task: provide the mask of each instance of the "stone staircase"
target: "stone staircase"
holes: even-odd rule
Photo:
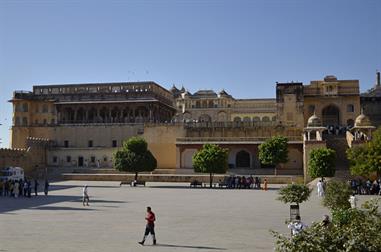
[[[345,136],[327,135],[326,139],[327,147],[336,151],[336,159],[335,166],[337,171],[341,170],[345,171],[349,171],[349,162],[346,156],[346,151],[349,147],[346,139]]]

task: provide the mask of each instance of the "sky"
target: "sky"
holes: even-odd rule
[[[153,80],[168,89],[174,84],[179,88],[183,86],[191,92],[201,89],[225,90],[236,98],[275,98],[275,82],[285,82],[298,81],[307,84],[312,80],[321,80],[327,75],[334,75],[341,79],[359,79],[362,92],[374,86],[376,69],[381,69],[381,1],[373,0],[352,1],[348,0],[311,1],[307,0],[250,0],[208,0],[181,1],[159,0],[148,1],[44,0],[0,0],[0,125],[1,147],[9,147],[9,137],[12,120],[12,107],[10,101],[14,90],[32,91],[32,85]]]

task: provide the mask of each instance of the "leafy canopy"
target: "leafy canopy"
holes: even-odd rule
[[[274,166],[280,163],[286,163],[288,160],[287,138],[286,138],[282,136],[276,136],[267,140],[259,146],[259,158],[262,164],[267,165],[274,165]]]
[[[375,172],[381,175],[381,126],[372,134],[372,140],[360,146],[354,147],[347,150],[347,157],[350,162],[350,169],[352,174],[355,175],[368,176],[370,173]]]
[[[297,235],[292,237],[287,236],[271,231],[276,239],[276,251],[309,251],[313,252],[317,251],[326,252],[347,252],[368,251],[372,252],[381,251],[381,216],[378,209],[378,201],[370,201],[364,204],[362,209],[338,209],[333,212],[332,224],[324,226],[320,221],[305,229]]]
[[[332,180],[327,183],[327,187],[325,192],[325,196],[323,200],[323,205],[333,210],[342,209],[346,209],[350,208],[350,204],[348,200],[352,193],[352,191],[350,187],[346,182],[334,180]]]
[[[147,148],[147,144],[145,140],[141,138],[137,137],[133,137],[123,143],[123,147],[114,154],[114,166],[117,170],[122,171],[132,172],[136,173],[146,171],[153,171],[157,166],[157,162],[155,158],[152,154]]]
[[[312,178],[323,177],[333,177],[335,173],[335,161],[336,155],[334,150],[327,148],[319,148],[317,149],[313,149],[310,154],[310,157],[308,165],[309,170],[309,174]]]
[[[280,196],[276,199],[286,203],[294,203],[299,204],[305,201],[307,201],[310,195],[312,190],[311,190],[306,186],[302,184],[290,184],[286,186],[281,188],[278,193],[279,195]]]
[[[210,173],[226,173],[228,166],[228,150],[220,147],[218,145],[210,144],[205,144],[192,158],[194,169],[195,172]]]

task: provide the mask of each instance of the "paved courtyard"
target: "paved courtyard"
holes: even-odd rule
[[[289,206],[275,200],[279,186],[273,186],[270,191],[217,189],[189,189],[185,184],[149,183],[147,187],[139,187],[121,186],[115,182],[92,182],[67,181],[52,183],[50,195],[17,199],[0,197],[0,251],[127,251],[258,251],[272,251],[274,240],[269,231],[270,229],[289,234],[284,221],[289,217]],[[157,217],[156,228],[158,245],[154,247],[150,238],[146,242],[147,246],[142,246],[137,243],[142,237],[145,225],[145,210],[147,205],[151,206]],[[322,205],[314,192],[309,202],[301,204],[301,217],[308,224],[329,212]],[[90,207],[83,207],[81,201],[82,187],[85,183],[89,185]]]

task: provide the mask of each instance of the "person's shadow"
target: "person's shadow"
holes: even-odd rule
[[[155,245],[150,245],[152,246],[161,247],[178,248],[183,248],[196,249],[213,250],[227,250],[224,248],[213,247],[205,246],[194,246],[186,245],[168,244],[163,244],[159,243]]]

